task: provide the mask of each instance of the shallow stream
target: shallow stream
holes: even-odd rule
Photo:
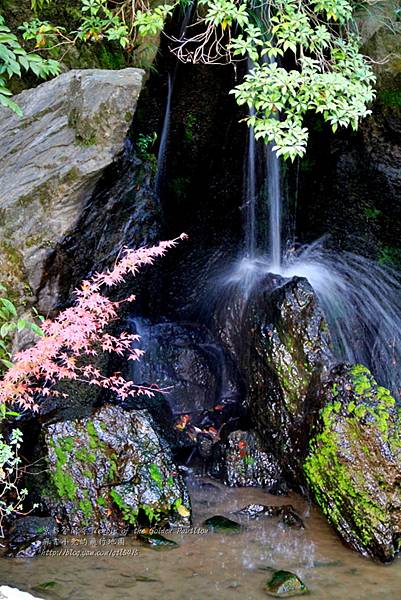
[[[156,550],[142,545],[132,537],[115,540],[109,545],[107,538],[66,538],[57,555],[30,559],[0,559],[1,583],[18,587],[39,597],[57,600],[117,600],[126,599],[155,600],[159,598],[166,600],[187,600],[226,599],[257,600],[269,597],[263,590],[264,583],[271,576],[271,569],[281,568],[295,572],[302,578],[316,600],[396,600],[401,598],[401,560],[386,567],[363,558],[343,545],[315,508],[309,507],[305,500],[296,495],[277,497],[256,489],[246,488],[239,489],[227,488],[213,481],[199,480],[191,488],[194,513],[194,527],[202,528],[203,519],[219,514],[238,520],[232,513],[251,503],[276,505],[291,503],[304,519],[305,530],[289,529],[275,519],[251,520],[240,518],[245,527],[238,533],[195,533],[167,535],[178,542],[180,546],[167,550]],[[65,556],[65,550],[72,550],[76,556]],[[86,556],[90,552],[97,552],[99,556]],[[37,588],[42,584],[48,584],[48,589]]]

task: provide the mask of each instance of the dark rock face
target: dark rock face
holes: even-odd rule
[[[249,391],[248,402],[255,428],[266,447],[272,450],[288,477],[299,484],[310,428],[321,405],[317,392],[321,376],[332,359],[328,329],[312,288],[305,279],[295,278],[285,282],[270,294],[259,294],[249,307],[246,325],[249,329]]]
[[[59,544],[57,537],[58,535],[58,527],[56,521],[50,517],[44,517],[28,516],[17,520],[10,531],[9,540],[9,551],[8,555],[17,558],[32,557]]]
[[[136,319],[135,328],[141,336],[141,343],[145,353],[141,360],[133,364],[132,378],[138,383],[150,385],[156,383],[161,388],[166,390],[165,396],[171,408],[173,415],[190,414],[198,414],[218,404],[238,399],[239,393],[234,364],[205,328],[188,323],[178,323],[164,322],[155,324],[143,319]]]
[[[401,263],[401,208],[400,199],[401,179],[399,167],[401,152],[400,136],[401,122],[401,100],[400,91],[401,79],[399,61],[401,45],[401,28],[398,16],[399,3],[395,0],[386,0],[361,11],[359,17],[359,26],[364,44],[363,53],[373,58],[376,77],[377,100],[372,107],[372,114],[361,121],[357,132],[340,129],[334,135],[328,126],[319,121],[311,125],[311,134],[307,154],[300,164],[299,183],[297,198],[297,237],[302,241],[311,241],[327,233],[331,234],[334,245],[400,267]]]
[[[234,487],[264,487],[270,490],[276,487],[281,476],[281,470],[275,457],[270,453],[265,452],[258,435],[251,431],[234,431],[228,435],[226,442],[222,444],[221,452],[214,470],[216,472],[219,468],[219,474],[225,484]]]
[[[321,413],[321,431],[311,441],[309,454],[305,463],[305,472],[316,501],[328,519],[346,543],[363,554],[387,562],[394,558],[398,550],[401,537],[401,443],[399,414],[394,401],[388,390],[378,385],[368,370],[361,365],[336,367],[322,386],[321,396],[325,405]]]
[[[156,433],[152,420],[146,411],[127,411],[115,406],[104,406],[91,417],[48,425],[45,430],[45,437],[51,480],[43,493],[43,500],[49,511],[60,520],[63,533],[124,533],[131,524],[160,522],[175,524],[189,524],[190,504],[185,484],[172,459],[171,452],[165,441]]]

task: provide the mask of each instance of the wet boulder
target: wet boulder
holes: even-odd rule
[[[248,331],[248,355],[245,363],[249,365],[249,388],[248,403],[254,425],[265,446],[274,453],[284,471],[291,481],[298,483],[302,477],[302,467],[311,426],[320,407],[318,392],[320,379],[333,361],[327,324],[311,286],[305,279],[296,277],[290,280],[277,281],[275,285],[271,277],[267,282],[265,291],[258,289],[250,300],[245,323]]]
[[[26,557],[32,557],[59,544],[58,535],[58,526],[54,518],[48,517],[27,516],[21,518],[16,521],[10,530],[8,548],[8,556],[19,558]]]
[[[45,444],[49,466],[50,481],[43,491],[43,502],[51,514],[60,522],[63,533],[89,533],[118,534],[125,533],[130,526],[141,524],[188,525],[190,520],[190,504],[186,486],[173,461],[170,448],[155,428],[153,420],[146,411],[126,411],[116,406],[104,406],[89,417],[47,425],[45,429]]]
[[[294,509],[292,505],[286,505],[276,506],[256,504],[250,504],[235,512],[235,514],[245,517],[249,519],[272,518],[278,517],[283,524],[294,529],[300,529],[304,528],[304,524],[301,518]]]
[[[350,366],[342,365],[332,371],[322,387],[321,395],[325,407],[321,410],[319,430],[310,443],[310,449],[304,467],[311,491],[317,503],[330,522],[346,543],[364,555],[373,557],[384,562],[393,560],[399,549],[401,538],[401,445],[399,412],[389,391],[377,384],[368,369],[361,365]]]
[[[252,431],[234,431],[228,435],[226,441],[220,444],[220,450],[216,455],[213,473],[219,475],[226,485],[234,487],[263,487],[269,490],[276,488],[281,477],[281,470],[277,460],[271,453],[265,452],[258,435]]]
[[[266,584],[266,592],[273,597],[286,598],[308,593],[308,589],[297,575],[288,571],[280,570],[274,572],[270,580]]]
[[[238,532],[241,528],[240,524],[224,516],[219,515],[215,515],[205,520],[202,524],[212,531],[221,532]]]

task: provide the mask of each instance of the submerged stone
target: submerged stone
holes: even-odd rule
[[[203,524],[210,529],[217,531],[238,531],[242,528],[240,524],[226,517],[220,515],[216,515],[205,520]]]
[[[257,504],[250,504],[239,510],[234,514],[247,517],[250,519],[256,519],[266,517],[268,518],[279,517],[282,522],[287,526],[297,529],[304,528],[304,525],[302,519],[291,505],[273,506]]]
[[[45,444],[48,456],[50,480],[43,492],[43,500],[50,513],[60,521],[62,533],[99,533],[113,535],[126,533],[128,528],[139,523],[151,525],[156,522],[173,523],[187,526],[190,522],[190,503],[186,486],[174,463],[169,446],[156,430],[153,421],[147,411],[126,411],[116,406],[104,406],[89,417],[51,424],[45,428]]]
[[[271,578],[266,584],[266,590],[268,594],[274,597],[285,598],[308,593],[308,589],[307,588],[297,575],[291,572],[283,570],[279,570],[274,573]]]
[[[397,555],[401,538],[401,445],[399,409],[395,405],[395,401],[387,389],[378,385],[367,368],[361,365],[342,365],[333,370],[322,388],[321,394],[325,404],[321,412],[320,432],[311,440],[309,454],[304,466],[307,479],[317,504],[346,543],[361,553],[386,562],[391,561]]]
[[[147,534],[142,533],[138,534],[138,539],[144,544],[157,548],[168,548],[177,547],[178,543],[173,540],[168,539],[163,536],[159,534],[155,534],[151,533]]]

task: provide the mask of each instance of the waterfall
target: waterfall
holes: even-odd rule
[[[172,101],[174,89],[178,68],[178,61],[175,61],[173,68],[168,74],[167,84],[167,95],[163,123],[160,138],[159,149],[157,159],[157,167],[155,187],[156,192],[159,198],[166,178],[166,164],[168,144],[170,130]],[[193,0],[191,0],[186,9],[181,24],[178,39],[182,39],[188,27],[192,16],[194,5]]]
[[[161,189],[165,181],[166,159],[166,155],[170,128],[172,95],[173,91],[177,67],[177,64],[173,72],[168,74],[168,88],[165,112],[162,129],[157,160],[157,171],[155,187],[156,192],[160,198]]]
[[[270,272],[286,278],[305,277],[314,289],[328,323],[336,356],[340,362],[363,363],[372,371],[379,383],[388,387],[399,400],[401,396],[401,285],[401,274],[374,261],[348,252],[330,249],[327,236],[311,244],[282,253],[282,197],[280,160],[272,149],[272,145],[266,145],[264,152],[265,194],[261,193],[257,175],[261,170],[258,165],[259,154],[252,129],[248,135],[245,184],[245,197],[246,201],[245,244],[241,257],[223,278],[223,284],[229,286],[233,296],[239,291],[246,298]],[[261,247],[258,237],[258,218],[263,214],[269,227],[265,245]],[[264,201],[264,210],[257,205]]]
[[[281,177],[280,160],[272,148],[272,144],[265,146],[266,164],[266,180],[269,222],[269,252],[271,264],[271,270],[274,272],[280,272],[282,254],[281,239],[281,226],[282,228],[281,215],[282,210],[281,207],[282,200],[281,189]]]
[[[259,186],[257,179],[257,168],[258,150],[252,126],[248,132],[245,181],[245,254],[247,259],[255,259],[258,251],[270,255],[272,270],[276,272],[280,269],[282,253],[281,242],[281,176],[280,161],[273,149],[273,144],[265,145],[263,150],[265,179]],[[267,219],[269,223],[269,233],[261,248],[258,237],[257,214],[266,214],[266,209],[258,210],[258,206],[260,199],[267,210]],[[248,74],[253,69],[253,63],[248,57],[247,66]],[[255,116],[255,110],[252,106],[249,111],[249,116]],[[266,56],[263,61],[272,62]]]
[[[256,248],[256,202],[257,198],[256,181],[256,143],[253,128],[249,128],[248,135],[245,186],[245,242],[246,256],[251,259],[255,258]],[[250,116],[255,113],[254,109],[250,109]]]

